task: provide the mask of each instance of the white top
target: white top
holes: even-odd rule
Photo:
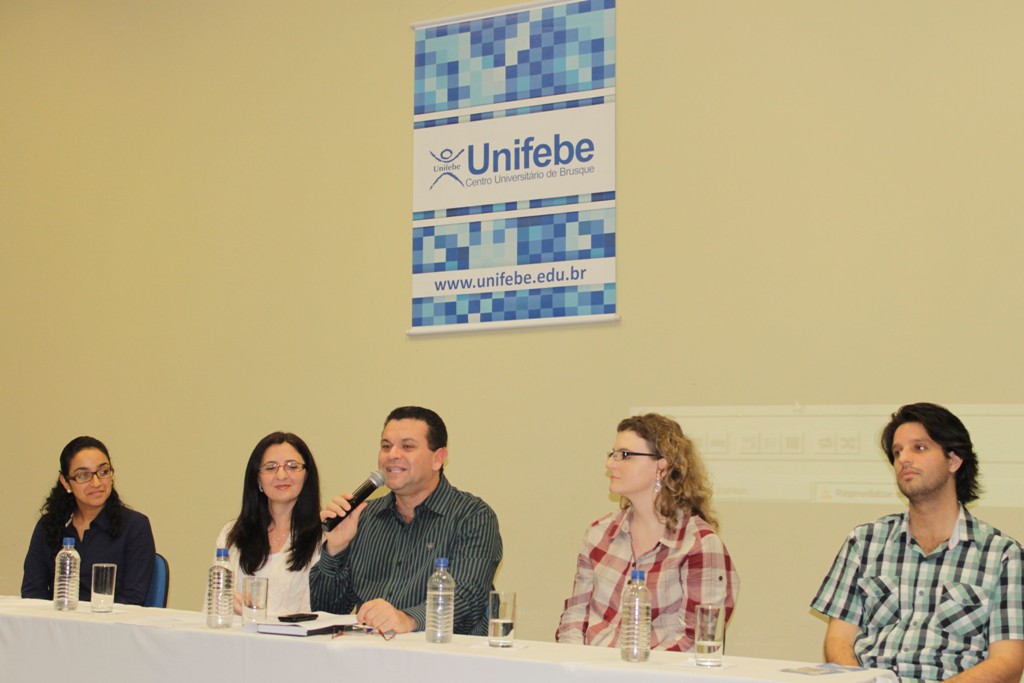
[[[310,564],[300,571],[289,571],[287,567],[289,558],[290,542],[289,536],[280,552],[270,554],[265,564],[254,575],[268,578],[268,595],[267,610],[268,616],[274,616],[311,611],[309,584],[309,569],[319,560],[320,552],[319,546],[313,555]],[[232,545],[229,549],[229,561],[235,577],[235,592],[240,594],[243,575],[239,566],[239,551]],[[223,527],[217,538],[217,548],[226,547],[226,537],[236,520],[232,520]]]

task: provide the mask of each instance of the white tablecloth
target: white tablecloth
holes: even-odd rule
[[[388,642],[375,635],[297,637],[242,633],[237,622],[232,629],[208,629],[202,613],[117,605],[113,614],[91,614],[88,603],[82,603],[76,612],[56,612],[48,601],[0,597],[0,676],[5,683],[31,682],[55,679],[60,668],[68,668],[75,683],[215,681],[219,683],[271,681],[289,683],[295,680],[361,682],[521,683],[662,683],[808,683],[820,677],[782,671],[808,663],[727,656],[721,669],[696,668],[690,654],[653,652],[648,663],[625,663],[615,649],[524,641],[509,649],[490,648],[483,637],[456,636],[450,644],[427,644],[422,633],[403,634]],[[868,670],[824,675],[824,683],[876,683],[876,679],[896,681],[890,671]]]

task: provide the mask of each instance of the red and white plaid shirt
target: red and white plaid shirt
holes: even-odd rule
[[[698,516],[680,518],[675,531],[666,533],[651,550],[634,559],[629,531],[632,509],[607,515],[593,523],[586,533],[578,559],[573,594],[566,602],[556,635],[556,641],[614,647],[618,645],[621,594],[632,569],[644,570],[652,604],[651,648],[675,651],[692,651],[696,605],[703,603],[725,603],[727,618],[731,615],[739,589],[739,576],[721,539],[710,525]]]

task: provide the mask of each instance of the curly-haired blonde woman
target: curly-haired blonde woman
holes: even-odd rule
[[[693,649],[695,608],[700,603],[724,603],[727,617],[732,614],[740,580],[722,540],[716,533],[717,522],[711,508],[711,491],[702,462],[694,446],[675,421],[654,413],[627,418],[619,423],[613,450],[607,455],[606,466],[610,479],[609,491],[620,496],[621,509],[594,522],[587,531],[579,554],[572,596],[566,601],[555,640],[562,642],[618,646],[621,593],[633,569],[644,570],[652,602],[651,648],[685,652]]]

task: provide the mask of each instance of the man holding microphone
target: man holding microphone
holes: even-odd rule
[[[436,557],[446,557],[456,585],[454,633],[486,635],[486,602],[503,549],[495,513],[483,500],[450,485],[442,469],[447,456],[447,431],[442,419],[434,411],[413,405],[394,409],[386,418],[377,461],[390,494],[351,508],[349,493],[333,497],[321,515],[325,522],[339,516],[342,520],[328,532],[319,563],[310,569],[311,609],[346,615],[357,608],[357,620],[372,627],[397,633],[423,630],[425,622],[425,587]]]

